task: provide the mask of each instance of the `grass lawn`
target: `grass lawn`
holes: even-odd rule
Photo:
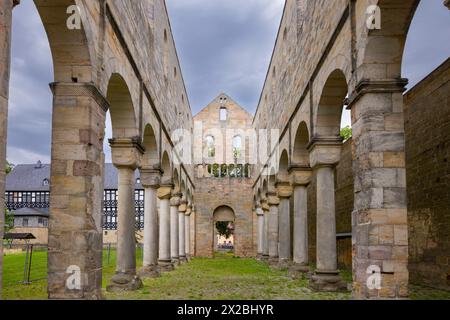
[[[228,299],[249,300],[266,300],[286,299],[309,300],[341,300],[350,298],[350,293],[315,293],[307,288],[307,280],[293,280],[287,277],[286,271],[272,270],[264,263],[251,259],[242,259],[223,254],[214,259],[196,258],[189,263],[178,267],[175,271],[163,274],[160,278],[144,280],[144,288],[138,291],[119,294],[104,292],[105,297],[112,300],[119,299],[177,300],[181,299],[194,300],[208,299],[215,300]],[[47,299],[46,285],[47,257],[47,252],[34,252],[31,276],[32,284],[26,285],[20,283],[23,278],[24,254],[8,255],[4,257],[4,282],[3,293],[4,299],[24,300],[29,299]],[[450,292],[411,286],[411,299],[450,299]],[[114,274],[115,266],[115,251],[112,250],[108,261],[107,251],[104,251],[103,260],[103,288]],[[138,248],[137,253],[138,269],[142,264],[142,250]],[[342,275],[346,281],[351,281],[351,274],[343,271]]]

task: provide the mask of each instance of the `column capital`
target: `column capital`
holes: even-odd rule
[[[342,149],[342,137],[314,137],[308,146],[308,149],[310,153],[310,159],[311,167],[315,168],[323,166],[330,166],[335,167],[339,162],[341,157]]]
[[[187,210],[187,204],[188,204],[187,200],[186,200],[182,198],[180,201],[179,207],[178,211],[182,213],[185,213]]]
[[[109,143],[111,148],[112,156],[112,160],[113,164],[117,167],[128,167],[136,169],[140,166],[141,156],[144,154],[145,150],[140,141],[140,137],[133,137],[131,138],[117,138],[109,139]]]
[[[269,192],[267,195],[268,204],[270,207],[273,206],[278,206],[280,203],[280,198],[278,197],[276,192]]]
[[[396,78],[392,79],[379,79],[375,80],[369,79],[362,79],[356,86],[354,91],[349,95],[347,107],[348,110],[351,110],[352,106],[364,95],[368,93],[402,93],[406,91],[406,87],[408,83],[408,79],[402,78]],[[450,0],[445,0],[448,2]]]
[[[269,204],[268,206],[268,201],[265,197],[264,199],[261,199],[261,207],[263,211],[269,211],[270,209]]]
[[[191,214],[192,212],[192,207],[193,206],[189,205],[188,204],[187,209],[185,213],[185,214],[188,218]]]
[[[450,0],[445,0],[444,3],[444,4],[450,11]]]
[[[13,8],[18,5],[19,5],[21,0],[13,0]]]
[[[173,207],[179,207],[181,202],[181,198],[182,194],[180,192],[172,190],[171,195],[170,202],[170,206]]]
[[[157,193],[157,197],[161,200],[169,200],[171,197],[171,191],[173,187],[173,185],[169,184],[165,184],[167,185],[162,185],[158,188]]]
[[[290,182],[286,180],[280,180],[276,182],[276,186],[279,198],[290,198],[293,192],[293,187],[292,187]]]
[[[54,96],[69,96],[76,97],[80,96],[89,97],[96,101],[97,104],[101,107],[104,112],[108,111],[110,107],[109,103],[107,99],[93,83],[77,83],[69,82],[71,83],[61,82],[54,82],[49,84],[51,90]]]
[[[155,169],[156,168],[143,168],[140,170],[141,176],[141,183],[144,188],[151,188],[155,189],[159,188],[161,184],[161,180],[162,172],[159,168]]]
[[[291,174],[292,178],[292,183],[294,187],[298,186],[302,186],[307,187],[311,182],[312,175],[312,171],[311,167],[307,166],[291,166],[289,169],[289,173]]]

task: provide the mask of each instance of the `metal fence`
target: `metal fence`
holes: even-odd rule
[[[21,243],[10,244],[4,243],[3,275],[3,285],[5,288],[19,285],[29,285],[36,282],[47,280],[48,245],[37,245]],[[103,268],[110,272],[116,263],[116,244],[108,243],[103,245],[103,249],[102,264]],[[143,244],[136,244],[136,259],[141,262],[143,258]]]

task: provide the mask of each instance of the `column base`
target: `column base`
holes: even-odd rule
[[[179,266],[180,266],[180,261],[178,257],[176,258],[172,258],[172,263],[175,268]]]
[[[269,260],[269,256],[267,255],[263,255],[261,259],[261,261],[268,262]]]
[[[305,265],[293,263],[289,266],[288,271],[288,276],[295,280],[298,279],[302,279],[307,278],[309,277],[310,269],[308,265]]]
[[[313,290],[319,292],[348,292],[348,286],[346,282],[340,276],[338,271],[332,271],[328,272],[320,271],[316,271],[311,277],[309,284],[309,287]]]
[[[117,273],[112,277],[111,282],[105,289],[109,292],[135,291],[141,289],[143,286],[142,280],[136,275],[134,274]]]
[[[278,262],[278,269],[283,270],[287,270],[291,264],[291,261],[287,259],[282,259],[280,258]]]
[[[183,264],[187,263],[188,261],[186,256],[180,256],[179,259],[179,263],[180,265]]]
[[[152,265],[148,266],[143,266],[139,273],[139,276],[144,279],[145,278],[155,278],[160,277],[160,272],[158,266],[159,265]]]
[[[171,261],[158,261],[158,268],[160,272],[170,272],[174,270],[174,266]]]
[[[269,257],[268,261],[269,265],[271,268],[278,269],[279,265],[278,266],[279,262],[279,258],[277,257]]]
[[[258,261],[262,261],[263,260],[263,256],[262,253],[258,253],[256,257],[256,258]]]

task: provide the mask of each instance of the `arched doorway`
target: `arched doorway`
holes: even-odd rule
[[[216,208],[213,214],[213,254],[215,255],[218,253],[230,253],[235,251],[235,214],[233,209],[228,206],[221,206]]]

